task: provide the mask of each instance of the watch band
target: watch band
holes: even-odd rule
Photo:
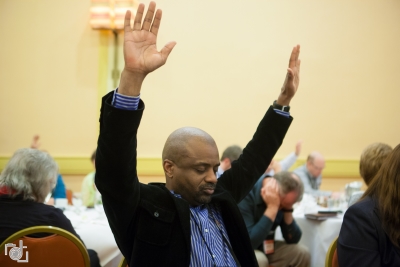
[[[291,212],[292,214],[293,210],[294,209],[281,209],[281,211],[286,212]]]
[[[290,106],[284,106],[277,104],[277,103],[276,99],[273,103],[273,108],[276,109],[287,112],[289,112],[290,108]]]

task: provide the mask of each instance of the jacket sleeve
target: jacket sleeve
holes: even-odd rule
[[[339,265],[348,267],[369,266],[381,266],[379,250],[378,233],[379,232],[374,222],[373,209],[372,205],[368,209],[362,203],[358,203],[351,206],[346,212],[343,221],[338,240],[337,249]]]
[[[301,230],[294,219],[290,225],[287,225],[282,219],[280,226],[282,234],[283,237],[287,244],[297,244],[300,240],[302,235],[302,231]]]
[[[261,121],[252,139],[243,150],[243,153],[238,160],[232,162],[232,166],[230,170],[225,171],[219,179],[218,183],[231,193],[236,202],[239,203],[248,193],[262,174],[263,174],[281,145],[288,129],[292,121],[292,117],[288,118],[278,114],[270,107]]]
[[[140,100],[138,110],[132,111],[117,109],[111,105],[112,96],[112,92],[103,97],[100,118],[100,131],[96,156],[96,169],[95,182],[98,189],[102,196],[103,204],[109,223],[119,247],[124,255],[131,253],[130,249],[133,243],[133,218],[140,199],[140,186],[137,175],[136,166],[136,160],[137,156],[136,151],[137,144],[136,135],[144,108],[144,103]]]
[[[295,162],[296,162],[297,158],[296,154],[293,152],[292,152],[285,158],[279,162],[281,166],[281,170],[286,171],[288,171]]]
[[[269,218],[264,215],[262,215],[260,219],[256,220],[254,212],[256,205],[253,200],[252,196],[248,196],[242,201],[238,205],[239,208],[245,222],[250,239],[253,250],[259,248],[260,246],[267,237],[273,226],[273,222]]]
[[[77,234],[70,221],[63,213],[62,210],[58,209],[59,208],[54,208],[53,212],[50,214],[49,219],[49,225],[55,226],[65,230],[71,233],[81,240],[82,243],[84,243],[83,241],[78,234]]]

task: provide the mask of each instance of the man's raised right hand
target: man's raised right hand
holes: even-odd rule
[[[156,10],[156,2],[150,2],[149,7],[143,20],[144,10],[145,6],[141,3],[138,8],[132,29],[130,24],[131,18],[131,12],[127,11],[125,16],[124,33],[124,56],[125,66],[121,75],[121,79],[118,91],[121,94],[132,96],[139,96],[142,83],[147,74],[155,70],[165,64],[169,55],[176,43],[174,42],[170,42],[163,47],[161,51],[157,51],[156,42],[162,16],[162,11],[159,9]]]

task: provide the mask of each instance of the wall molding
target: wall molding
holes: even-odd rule
[[[359,160],[349,159],[326,159],[326,166],[324,170],[323,171],[323,177],[340,178],[360,178],[359,169]],[[290,170],[292,170],[306,163],[306,159],[300,159],[296,161],[296,162]]]
[[[359,160],[331,159],[326,159],[326,167],[323,172],[323,177],[344,178],[351,178],[360,177],[359,172]],[[61,174],[74,175],[85,175],[93,170],[93,167],[88,157],[53,157],[59,166]],[[153,176],[164,175],[163,171],[161,158],[137,158],[138,170],[138,175],[151,175]],[[2,171],[7,163],[10,157],[0,156],[0,171]],[[291,170],[305,163],[305,159],[298,159]]]

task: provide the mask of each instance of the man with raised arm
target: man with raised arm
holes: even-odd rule
[[[181,128],[173,132],[167,139],[162,154],[163,167],[167,184],[151,184],[147,185],[139,183],[136,168],[136,152],[137,142],[136,135],[145,106],[140,97],[141,86],[146,75],[163,65],[174,46],[174,42],[169,43],[158,52],[156,48],[156,40],[162,13],[156,9],[155,3],[151,2],[144,16],[144,5],[140,3],[132,29],[130,25],[131,15],[128,11],[125,18],[124,53],[125,66],[122,73],[119,88],[103,97],[100,120],[100,132],[96,157],[96,186],[102,195],[105,211],[119,248],[130,266],[258,266],[255,257],[245,225],[237,205],[248,193],[264,171],[280,146],[292,120],[288,112],[290,102],[297,90],[299,82],[299,45],[293,48],[285,81],[274,107],[270,107],[261,121],[252,139],[244,149],[242,154],[220,178],[217,183],[216,172],[220,163],[217,147],[212,137],[198,128]]]

